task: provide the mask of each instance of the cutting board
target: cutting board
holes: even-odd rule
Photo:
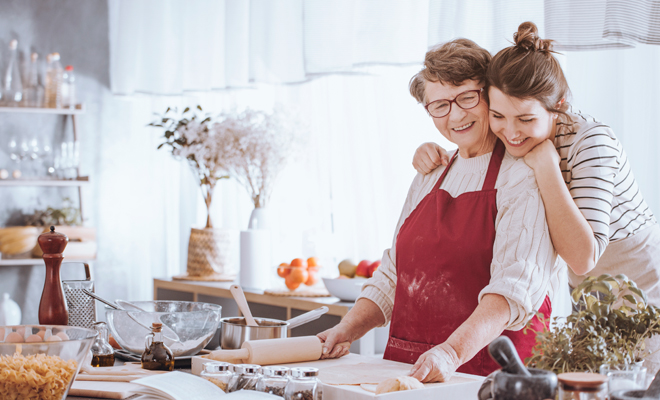
[[[134,390],[140,389],[140,385],[126,382],[87,381],[86,381],[74,381],[68,395],[73,396],[110,399],[125,399],[135,394]]]

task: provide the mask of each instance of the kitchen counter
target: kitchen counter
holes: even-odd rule
[[[301,336],[314,335],[337,324],[346,313],[354,306],[354,302],[345,302],[335,297],[286,297],[267,295],[262,292],[246,289],[245,294],[253,316],[286,320],[322,306],[328,306],[329,312],[316,321],[293,329],[289,332],[289,336]],[[170,300],[207,302],[222,305],[222,317],[241,315],[228,288],[236,282],[212,282],[182,281],[167,279],[154,279],[154,300]],[[351,352],[368,356],[383,353],[387,339],[389,327],[375,328],[351,346]]]

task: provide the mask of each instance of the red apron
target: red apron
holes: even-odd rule
[[[457,156],[452,159],[433,189],[419,204],[405,221],[398,234],[396,248],[397,283],[389,338],[383,358],[391,360],[414,364],[421,355],[433,347],[444,342],[471,315],[478,305],[478,294],[489,282],[495,235],[495,224],[497,209],[495,185],[505,150],[503,143],[498,140],[493,151],[482,190],[464,193],[455,198],[439,187]],[[479,375],[486,375],[501,367],[492,360],[485,346],[470,360],[461,366],[457,371]],[[535,343],[535,334],[530,332],[504,330],[503,334],[511,339],[523,360],[531,355],[531,350]],[[549,319],[551,308],[547,295],[539,311]],[[541,330],[544,324],[535,316],[532,329]]]

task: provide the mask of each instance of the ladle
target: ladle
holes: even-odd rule
[[[102,298],[94,293],[89,291],[86,289],[81,289],[83,293],[103,303],[116,310],[128,311],[122,307],[114,303]],[[177,334],[168,327],[164,330],[170,329],[167,335],[164,331],[162,336],[174,342],[182,343]],[[150,332],[152,331],[151,327],[147,326],[132,316],[130,312],[127,313],[129,319],[130,318],[140,326]],[[164,328],[168,325],[163,324]]]
[[[244,293],[242,289],[239,285],[230,285],[230,291],[233,297],[237,304],[239,309],[243,315],[248,326],[252,326],[254,327],[259,326],[254,319],[251,313],[245,297]]]

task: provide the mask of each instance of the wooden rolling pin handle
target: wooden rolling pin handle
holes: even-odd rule
[[[208,356],[208,358],[218,361],[227,361],[244,360],[250,358],[250,353],[247,348],[243,348],[238,350],[216,350],[211,352]]]

